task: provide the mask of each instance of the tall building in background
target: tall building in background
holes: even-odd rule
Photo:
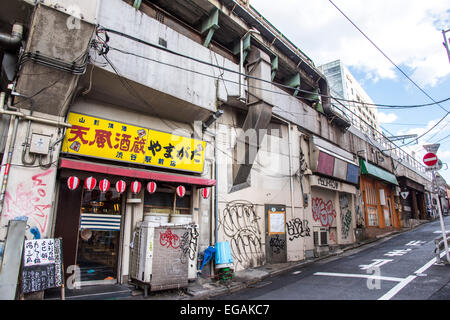
[[[369,133],[373,136],[378,137],[377,133],[370,129],[371,126],[376,131],[381,132],[377,116],[377,109],[373,101],[350,72],[340,60],[336,60],[322,65],[318,67],[324,74],[329,82],[332,96],[346,100],[361,102],[361,104],[352,102],[344,101],[337,102],[336,100],[332,100],[334,106],[342,111],[355,127],[366,133]]]

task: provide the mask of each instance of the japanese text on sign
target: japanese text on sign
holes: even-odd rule
[[[62,151],[67,153],[71,153],[114,160],[187,171],[198,172],[203,172],[205,141],[183,137],[149,129],[80,114],[70,113],[68,120],[72,127],[67,129]]]
[[[55,253],[54,248],[55,244],[53,239],[36,239],[34,240],[26,240],[24,246],[24,266],[29,266],[46,264],[55,263]]]

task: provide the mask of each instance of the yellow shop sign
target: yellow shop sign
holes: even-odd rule
[[[203,172],[204,154],[206,143],[203,141],[170,134],[145,128],[76,113],[70,113],[67,121],[73,126],[67,129],[63,145],[62,152],[113,160],[193,172]]]

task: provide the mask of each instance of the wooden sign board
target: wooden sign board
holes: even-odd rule
[[[35,239],[31,240],[26,240],[24,246],[22,276],[22,293],[28,293],[40,291],[51,288],[61,287],[63,285],[62,254],[62,239]]]

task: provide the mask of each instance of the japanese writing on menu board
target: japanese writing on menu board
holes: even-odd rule
[[[68,153],[72,153],[120,161],[194,172],[203,172],[205,145],[204,141],[183,137],[149,129],[75,113],[70,113],[67,121],[73,126],[67,129],[62,151]]]

